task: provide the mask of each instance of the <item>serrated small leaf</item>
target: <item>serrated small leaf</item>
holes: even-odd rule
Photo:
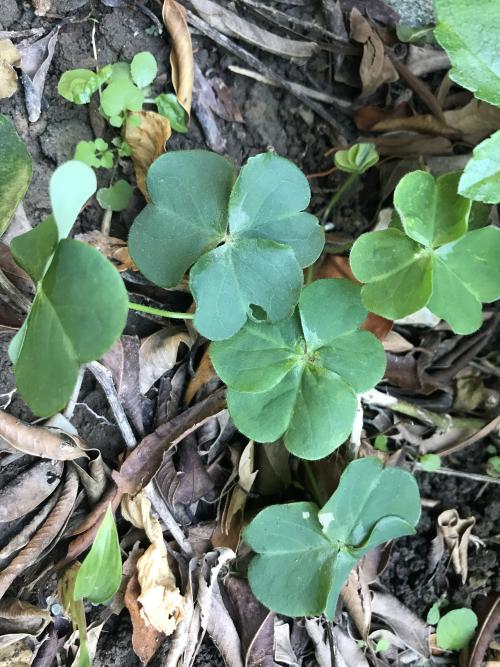
[[[128,182],[122,179],[120,179],[111,186],[107,188],[100,188],[97,192],[97,199],[102,208],[118,212],[124,210],[128,207],[133,191],[133,189]]]
[[[122,566],[121,555],[116,526],[112,510],[109,506],[94,539],[92,546],[79,569],[76,578],[74,588],[74,600],[77,601],[85,598],[95,604],[103,604],[110,601],[121,585],[122,575]]]
[[[481,202],[493,204],[500,203],[500,131],[498,131],[474,148],[472,157],[467,164],[463,173],[460,179],[459,188],[460,194],[473,200]]]
[[[167,94],[161,94],[154,99],[159,113],[168,119],[173,130],[183,133],[187,132],[188,128],[186,124],[186,112],[180,103],[175,94],[171,93]]]
[[[313,503],[302,502],[268,507],[259,513],[244,532],[244,539],[257,554],[250,563],[249,578],[252,591],[261,602],[274,611],[289,616],[319,615],[323,613],[331,620],[334,615],[339,593],[356,561],[378,544],[413,532],[420,515],[420,501],[417,483],[410,474],[397,468],[384,468],[377,458],[365,458],[350,463],[343,474],[337,490],[321,510]]]
[[[439,647],[445,650],[459,650],[467,646],[474,634],[478,621],[476,614],[470,609],[463,608],[450,611],[440,618],[436,630],[436,642]]]
[[[216,371],[228,386],[228,405],[231,416],[240,431],[259,442],[272,442],[282,436],[288,450],[304,459],[317,459],[327,455],[342,443],[351,432],[357,405],[356,394],[369,389],[381,379],[385,369],[385,354],[379,341],[371,333],[357,329],[367,315],[359,297],[360,287],[348,280],[320,280],[303,289],[296,314],[288,319],[274,324],[267,322],[249,322],[230,340],[212,343],[210,355]]]
[[[303,211],[309,202],[310,191],[307,179],[291,162],[272,154],[262,154],[248,160],[234,184],[234,169],[223,157],[203,151],[186,151],[166,154],[157,159],[149,169],[147,181],[151,202],[136,219],[130,232],[129,245],[134,262],[149,279],[165,287],[176,285],[191,266],[191,289],[197,304],[195,324],[200,333],[214,340],[225,339],[236,333],[250,315],[258,311],[272,321],[282,319],[291,313],[297,301],[303,279],[300,268],[312,263],[320,254],[324,241],[324,235],[315,218]]]
[[[131,76],[133,81],[139,88],[143,88],[152,83],[157,74],[157,63],[155,58],[149,51],[145,51],[136,54],[133,58],[130,67]]]
[[[361,175],[378,162],[379,158],[377,151],[374,145],[370,143],[358,143],[345,150],[340,150],[335,153],[334,159],[336,167],[340,170],[348,173]]]
[[[19,137],[12,121],[0,113],[0,145],[2,149],[2,156],[0,162],[0,237],[8,226],[17,207],[24,197],[30,183],[32,175],[32,162],[31,157],[24,144]]]
[[[475,97],[500,107],[500,70],[498,56],[497,39],[500,32],[500,17],[497,0],[481,0],[481,4],[467,0],[436,0],[437,24],[434,33],[437,40],[448,54],[452,65],[449,75],[453,81],[473,92]]]

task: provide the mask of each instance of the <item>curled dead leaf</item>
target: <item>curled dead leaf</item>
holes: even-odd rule
[[[0,451],[18,452],[53,460],[72,460],[84,457],[88,458],[84,450],[88,448],[84,441],[76,435],[65,432],[57,428],[50,428],[28,424],[5,412],[0,410]]]
[[[0,99],[9,98],[17,91],[17,75],[13,66],[19,64],[20,58],[20,54],[15,46],[10,39],[0,40]]]
[[[476,521],[474,517],[470,517],[466,519],[461,519],[456,509],[443,511],[437,519],[437,541],[441,542],[448,552],[450,556],[452,564],[457,574],[461,575],[462,583],[466,583],[468,572],[468,545],[470,538],[472,529]]]
[[[36,463],[0,488],[0,523],[12,521],[26,515],[37,507],[53,493],[58,486],[62,476],[64,464],[62,462],[42,461]]]
[[[182,343],[190,348],[191,341],[189,335],[184,332],[180,332],[167,328],[163,328],[144,339],[139,350],[140,380],[140,392],[145,395],[155,382],[166,372],[172,369],[176,363],[179,347]]]
[[[141,589],[136,571],[129,580],[126,587],[124,600],[132,621],[132,644],[135,654],[140,658],[142,665],[147,665],[158,649],[163,639],[164,635],[145,620],[141,614],[141,606],[138,599],[141,593]]]
[[[140,119],[140,125],[134,125],[127,121],[125,126],[124,137],[131,149],[133,163],[138,187],[147,200],[146,174],[150,166],[155,159],[165,152],[165,145],[171,134],[171,129],[169,121],[158,113],[151,111],[142,111],[131,115]]]
[[[341,596],[343,603],[350,614],[356,626],[362,637],[366,640],[370,628],[371,620],[371,596],[368,584],[367,576],[364,572],[363,567],[358,564],[351,572],[347,581],[341,591]]]
[[[217,382],[217,377],[209,356],[208,349],[204,352],[194,376],[189,382],[186,389],[184,399],[188,405],[192,402],[199,390],[212,382]]]
[[[174,0],[163,0],[162,19],[169,33],[172,45],[170,59],[172,71],[172,82],[178,99],[189,117],[191,109],[194,74],[194,64],[191,37],[184,7]]]

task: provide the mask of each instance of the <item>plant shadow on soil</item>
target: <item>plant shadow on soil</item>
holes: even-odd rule
[[[22,92],[1,103],[1,112],[12,117],[33,158],[34,176],[25,201],[28,218],[36,225],[49,213],[48,183],[55,166],[72,157],[77,141],[94,137],[88,106],[74,106],[56,95],[58,77],[67,69],[95,67],[91,38],[93,23],[88,16],[97,19],[95,37],[100,66],[121,59],[130,60],[137,51],[149,50],[156,56],[164,82],[169,71],[167,37],[151,35],[152,20],[127,4],[114,10],[87,0],[53,0],[51,12],[60,18],[36,18],[28,3],[2,0],[0,28],[14,30],[41,25],[50,29],[55,23],[62,23],[57,47],[46,83],[43,110],[40,120],[33,124],[28,123]],[[383,584],[407,606],[422,617],[437,598],[436,585],[441,593],[448,587],[447,597],[453,605],[469,605],[476,596],[498,589],[494,535],[500,531],[494,520],[500,515],[500,504],[491,485],[481,493],[481,484],[455,478],[421,473],[417,476],[423,497],[440,500],[436,509],[424,511],[416,537],[399,540],[394,546],[390,564],[382,578]],[[220,130],[227,141],[226,153],[238,166],[249,156],[270,148],[296,162],[308,174],[325,168],[323,154],[331,145],[328,127],[294,98],[281,91],[233,74],[226,67],[239,63],[205,39],[194,36],[195,59],[204,73],[210,72],[225,80],[245,120],[244,124],[230,123],[217,119]],[[455,507],[463,517],[474,515],[477,521],[474,533],[486,543],[478,552],[472,547],[469,557],[469,579],[464,587],[450,570],[440,572],[429,582],[428,557],[439,511]],[[90,377],[86,377],[80,398],[92,411],[77,405],[74,424],[91,446],[106,447],[107,454],[120,450],[121,440],[103,393]],[[132,667],[140,664],[131,648],[131,625],[125,612],[107,625],[101,637],[94,663],[95,667]],[[363,212],[363,204],[351,195],[348,205],[342,207],[337,228],[355,237],[369,223]],[[200,125],[193,118],[188,135],[174,134],[168,145],[171,150],[206,146]],[[134,215],[143,204],[138,194],[129,210],[113,217],[111,234],[125,239]],[[1,392],[8,392],[15,386],[6,350],[9,338],[3,335],[0,339],[0,374]],[[99,228],[102,211],[94,202],[84,210],[76,226],[77,233]],[[447,462],[452,467],[465,467],[483,472],[485,456],[482,452],[468,452]],[[200,667],[222,665],[222,660],[210,640],[205,642],[195,664]],[[320,74],[326,63],[322,60],[303,68],[293,67],[293,77],[306,83]],[[328,181],[314,192],[312,211],[325,203],[335,183]],[[8,409],[19,418],[29,419],[33,416],[16,395]],[[291,66],[285,61],[267,56],[267,60],[279,72],[286,75]],[[123,177],[133,179],[131,163],[126,163]],[[150,664],[161,665],[161,653]],[[105,139],[114,136],[106,129]]]

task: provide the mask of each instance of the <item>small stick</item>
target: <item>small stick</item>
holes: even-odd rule
[[[86,364],[87,368],[91,371],[102,388],[105,394],[123,438],[128,449],[133,449],[138,444],[129,423],[123,408],[119,400],[113,381],[111,372],[104,366],[96,361]]]
[[[421,465],[417,463],[415,467],[419,471],[446,475],[459,477],[479,482],[485,483],[489,483],[500,484],[500,478],[491,477],[486,475],[479,474],[460,471],[444,467],[441,467],[437,469],[432,471],[428,471],[424,469]]]
[[[75,407],[77,403],[85,371],[85,367],[81,365],[75,386],[69,400],[63,413],[63,415],[69,422],[72,419],[74,412]]]
[[[190,558],[193,556],[193,550],[189,542],[186,538],[181,528],[169,510],[164,500],[156,488],[154,479],[144,487],[144,491],[151,502],[152,506],[158,514],[169,531],[185,555]]]

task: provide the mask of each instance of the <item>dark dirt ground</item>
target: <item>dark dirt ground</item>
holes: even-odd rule
[[[90,36],[94,25],[99,65],[131,58],[138,51],[149,50],[157,57],[160,75],[168,72],[168,37],[148,34],[152,21],[136,8],[129,6],[113,9],[89,0],[52,0],[51,17],[39,18],[34,16],[30,3],[13,0],[0,0],[0,29],[14,30],[29,27],[62,25],[45,89],[44,107],[40,120],[32,125],[28,121],[21,92],[0,104],[1,112],[12,117],[33,158],[34,176],[24,203],[29,220],[35,225],[49,213],[48,183],[55,166],[72,157],[77,141],[94,137],[89,118],[88,106],[73,106],[57,95],[56,86],[62,72],[74,67],[91,68],[95,66]],[[418,473],[422,497],[440,501],[436,507],[424,510],[416,536],[396,541],[389,566],[382,577],[383,584],[406,605],[422,617],[439,595],[445,593],[452,604],[469,605],[488,592],[500,588],[497,559],[500,505],[496,487],[458,478]],[[329,128],[293,97],[281,91],[231,73],[227,65],[240,63],[200,36],[194,35],[195,58],[205,75],[215,74],[225,80],[246,121],[242,124],[217,120],[222,134],[227,140],[226,154],[239,165],[249,156],[270,148],[298,163],[307,174],[328,168],[330,161],[322,156],[332,146],[332,136]],[[461,516],[475,515],[477,522],[473,532],[485,544],[472,548],[469,557],[470,578],[464,586],[450,569],[430,579],[428,565],[430,542],[435,535],[436,517],[443,509],[457,508]],[[101,390],[86,376],[80,400],[104,419],[99,419],[82,404],[76,407],[74,424],[83,438],[105,452],[121,448],[120,435]],[[101,636],[95,661],[96,667],[132,667],[141,664],[131,651],[130,620],[125,612],[108,624]],[[341,207],[335,227],[352,238],[369,225],[375,203],[365,194],[354,190]],[[287,61],[263,56],[278,71],[306,84],[314,81],[320,89],[329,62],[319,57],[305,67],[290,65]],[[194,117],[187,135],[174,134],[168,144],[171,150],[206,146],[198,121]],[[448,462],[451,467],[483,472],[486,456],[480,445]],[[7,393],[15,386],[6,353],[9,336],[0,337],[0,393]],[[111,234],[124,238],[141,201],[138,194],[135,202],[125,213],[113,215]],[[315,180],[312,213],[319,208],[335,188],[335,179]],[[76,231],[88,231],[99,227],[102,213],[96,204],[84,210]],[[212,644],[206,641],[195,663],[199,666],[224,664]],[[8,410],[25,420],[33,417],[21,400],[15,395]],[[129,163],[125,168],[125,175],[131,177],[132,169]],[[351,132],[356,132],[347,119],[342,119]],[[150,664],[161,665],[161,654]],[[396,96],[398,84],[394,84],[392,94]]]

